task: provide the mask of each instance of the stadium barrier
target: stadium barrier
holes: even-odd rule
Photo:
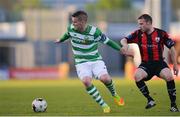
[[[125,78],[129,80],[134,80],[134,75],[136,68],[134,64],[132,63],[134,62],[129,61],[127,63],[126,61],[125,68]],[[180,80],[180,76],[179,75],[177,76],[174,75],[174,79],[176,80]],[[173,66],[171,63],[169,66],[173,74]],[[156,76],[155,76],[151,79],[158,80],[160,79]],[[178,65],[178,66],[180,70],[180,65]]]
[[[0,80],[8,80],[9,78],[9,73],[8,69],[0,69]]]
[[[63,63],[58,66],[56,67],[43,67],[27,68],[10,68],[9,73],[10,79],[19,79],[23,80],[36,79],[53,79],[51,80],[58,79],[64,79],[68,78],[69,72],[69,64],[67,63]]]

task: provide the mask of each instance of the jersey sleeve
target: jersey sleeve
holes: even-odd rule
[[[166,46],[167,47],[170,49],[171,47],[175,45],[175,42],[170,38],[168,34],[164,31],[162,35],[163,37],[163,42]]]
[[[106,35],[102,33],[100,29],[96,28],[96,31],[94,36],[95,38],[95,42],[100,42],[106,44],[109,40],[109,39]]]
[[[131,33],[131,34],[125,37],[127,39],[127,43],[137,43],[138,41],[138,30]]]
[[[95,34],[95,40],[96,42],[100,42],[105,44],[109,46],[114,49],[119,51],[121,47],[121,45],[110,39],[97,28]]]
[[[64,42],[66,40],[70,38],[69,30],[70,26],[66,29],[68,30],[63,34],[64,35],[60,37],[60,42]]]

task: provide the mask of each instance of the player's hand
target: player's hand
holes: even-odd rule
[[[173,66],[174,75],[178,76],[179,69],[177,64]]]
[[[123,46],[120,50],[121,53],[126,56],[133,57],[134,57],[134,55],[133,50],[129,49],[128,45],[124,45],[126,46]]]
[[[123,45],[121,49],[120,50],[121,53],[125,55],[126,55],[128,49],[128,45]]]
[[[57,39],[53,42],[56,43],[60,43],[60,39]]]

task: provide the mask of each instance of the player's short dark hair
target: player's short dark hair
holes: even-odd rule
[[[76,11],[76,12],[72,14],[72,17],[77,17],[80,21],[84,20],[87,21],[88,17],[87,13],[85,11],[79,10],[80,11]]]
[[[143,14],[137,18],[140,19],[145,19],[146,22],[150,22],[152,25],[152,17],[150,15],[146,14]]]

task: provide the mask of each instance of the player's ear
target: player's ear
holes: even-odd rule
[[[149,25],[153,24],[149,21],[145,22]]]

